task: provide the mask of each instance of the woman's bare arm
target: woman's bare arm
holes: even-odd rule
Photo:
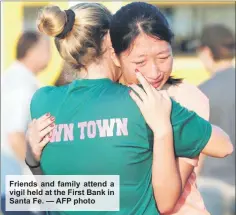
[[[29,167],[31,171],[34,175],[41,175],[43,174],[42,170],[40,166],[40,160],[43,149],[49,142],[50,141],[50,137],[54,128],[55,124],[54,123],[55,118],[53,117],[49,114],[45,114],[38,119],[36,121],[35,119],[29,124],[27,134],[27,142],[28,140],[27,146],[25,162]]]
[[[190,110],[195,112],[200,116],[206,120],[209,121],[210,111],[209,100],[205,94],[197,87],[194,85],[190,84],[186,82],[184,82],[176,86],[171,86],[170,89],[170,93],[172,93],[174,98],[183,106]],[[188,163],[185,159],[179,158],[176,159],[177,164],[180,172],[182,184],[182,188],[184,189],[186,183],[193,170],[196,172],[199,172],[203,164],[203,160],[205,156],[205,155],[201,153],[199,157],[198,164],[196,168],[194,169],[194,166]]]
[[[40,166],[40,162],[35,159],[33,153],[29,144],[28,142],[27,144],[26,156],[25,161],[26,163],[32,173],[32,174],[37,175],[43,175],[43,174],[42,170]]]
[[[175,200],[179,198],[182,190],[180,177],[175,159],[175,156],[173,142],[173,133],[170,119],[171,107],[172,103],[166,91],[158,91],[150,85],[147,82],[143,76],[138,71],[137,77],[144,89],[144,90],[136,85],[131,85],[131,87],[139,96],[139,97],[133,92],[129,93],[134,101],[135,101],[144,117],[147,123],[152,130],[154,135],[153,152],[152,180],[154,195],[158,208],[161,213],[165,213],[170,211],[174,206]]]
[[[208,99],[196,86],[183,82],[185,83],[181,84],[174,89],[171,96],[174,96],[177,101],[183,106],[190,110],[195,112],[200,116],[206,120],[208,121],[209,120],[210,112],[209,100]],[[212,157],[223,158],[229,155],[233,152],[233,147],[229,138],[227,134],[221,129],[220,128],[213,125],[212,128],[212,134],[210,139],[204,150],[201,153]],[[178,91],[177,95],[175,95],[176,90]],[[200,160],[201,159],[205,156],[200,156]],[[200,163],[202,163],[201,160]]]
[[[212,125],[212,133],[210,139],[205,147],[202,152],[203,154],[214,157],[219,158],[223,158],[233,153],[233,145],[228,135],[220,128],[214,125]]]
[[[161,214],[170,212],[174,207],[181,194],[182,190],[182,186],[181,179],[177,164],[175,158],[173,143],[173,136],[171,124],[165,135],[158,137],[154,132],[154,141],[153,156],[152,177],[152,181],[154,192],[155,199],[159,210]]]

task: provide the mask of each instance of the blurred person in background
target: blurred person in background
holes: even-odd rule
[[[7,214],[11,215],[16,214],[22,214],[24,215],[31,214],[31,212],[5,212],[5,175],[18,175],[23,173],[24,167],[24,161],[26,154],[26,148],[25,133],[30,117],[30,105],[31,97],[40,86],[36,77],[48,64],[50,59],[50,46],[49,41],[43,36],[36,32],[31,32],[29,31],[22,34],[18,41],[16,51],[16,60],[7,70],[2,77],[1,83],[2,99],[1,122],[2,126],[1,133],[1,209],[4,215]]]
[[[230,137],[235,147],[235,69],[233,66],[232,62],[235,56],[235,37],[231,31],[226,27],[218,24],[206,26],[203,30],[200,40],[200,46],[198,50],[199,57],[210,74],[211,78],[199,86],[204,94],[208,97],[210,105],[210,122],[221,127]],[[235,214],[235,210],[232,209],[235,207],[235,151],[233,154],[224,159],[220,159],[208,157],[204,158],[200,174],[202,178],[199,183],[206,206],[212,215],[220,215],[225,214],[225,207],[231,210],[230,214]]]

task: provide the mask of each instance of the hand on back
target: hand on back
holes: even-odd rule
[[[27,139],[29,143],[33,154],[35,159],[38,161],[40,161],[41,156],[43,149],[49,142],[52,134],[52,130],[54,129],[55,125],[54,120],[55,122],[55,118],[53,117],[48,113],[44,115],[37,119],[33,119],[31,123],[29,124],[27,132]]]

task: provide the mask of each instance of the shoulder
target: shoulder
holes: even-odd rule
[[[110,88],[111,91],[112,89],[112,92],[116,92],[118,94],[125,94],[121,97],[127,97],[125,96],[129,94],[126,94],[129,92],[130,88],[122,84],[118,83],[113,83]]]
[[[109,87],[104,90],[103,95],[105,100],[111,102],[115,103],[116,102],[121,104],[128,103],[132,102],[133,101],[130,96],[129,94],[130,88],[124,85],[117,83],[112,83]]]
[[[70,87],[71,84],[67,85],[61,86],[58,87],[54,86],[48,86],[42,87],[35,92],[33,98],[34,99],[42,99],[46,98],[49,99],[50,97],[50,99],[54,98],[55,99],[54,95],[55,96],[62,95],[68,91]]]
[[[57,91],[57,88],[52,86],[45,86],[47,87],[42,87],[35,92],[33,96],[32,101],[36,101],[44,99],[49,99],[47,98],[51,97],[51,95]]]
[[[201,84],[200,84],[199,88],[205,93],[207,94],[214,93],[218,90],[218,91],[222,89],[219,88],[225,88],[230,82],[232,85],[233,81],[235,84],[235,69],[231,68],[225,70],[223,70],[217,73],[212,76],[207,80]],[[217,88],[216,86],[217,84]]]
[[[128,113],[133,116],[137,116],[142,117],[142,115],[136,103],[134,102],[129,93],[131,89],[131,88],[128,87],[124,85],[118,83],[114,83],[111,88],[109,102],[111,102],[114,104],[116,103],[122,110],[128,114]]]
[[[104,90],[103,94],[99,98],[99,102],[101,106],[112,109],[112,112],[114,112],[127,115],[131,120],[131,118],[135,121],[134,119],[138,120],[139,119],[143,122],[145,122],[139,108],[138,107],[131,97],[129,92],[132,89],[124,85],[117,83],[112,83],[109,87]]]
[[[180,104],[188,109],[188,110],[196,112],[199,115],[204,118],[208,120],[209,118],[209,100],[205,94],[196,86],[188,83],[186,82],[184,82],[174,87],[177,89],[175,90],[174,97]]]
[[[196,100],[203,102],[208,102],[208,98],[207,97],[198,87],[187,82],[182,82],[178,87],[178,91],[177,98],[180,100],[186,100],[190,98],[192,98],[193,101],[197,101]]]
[[[57,105],[63,101],[63,97],[65,97],[67,93],[66,92],[68,91],[69,85],[65,85],[65,86],[56,87],[52,86],[49,86],[43,87],[37,90],[34,94],[32,98],[30,106],[31,114],[32,118],[37,118],[49,111],[53,110]]]
[[[164,87],[164,89],[168,91],[169,95],[177,101],[179,102],[184,101],[187,99],[192,98],[193,98],[194,95],[194,99],[195,98],[207,101],[208,99],[206,95],[196,86],[187,82],[188,81],[183,81],[183,82],[177,85],[167,85],[167,83]]]

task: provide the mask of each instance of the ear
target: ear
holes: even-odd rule
[[[109,49],[110,55],[112,60],[115,65],[115,66],[120,67],[121,67],[120,61],[115,52],[112,46],[111,38],[110,37],[110,33],[109,30],[106,36],[106,42],[107,46]]]
[[[205,49],[205,53],[213,59],[213,54],[210,48],[206,46]]]
[[[110,48],[111,58],[112,60],[115,65],[116,66],[120,68],[121,66],[120,60],[116,54],[113,48],[112,47]]]
[[[105,37],[106,43],[108,48],[109,46],[109,48],[112,47],[112,44],[110,36],[110,33],[109,30]]]
[[[203,46],[205,47],[202,47],[200,52],[203,57],[206,58],[206,57],[209,58],[209,57],[213,59],[213,55],[211,49],[207,46]]]

